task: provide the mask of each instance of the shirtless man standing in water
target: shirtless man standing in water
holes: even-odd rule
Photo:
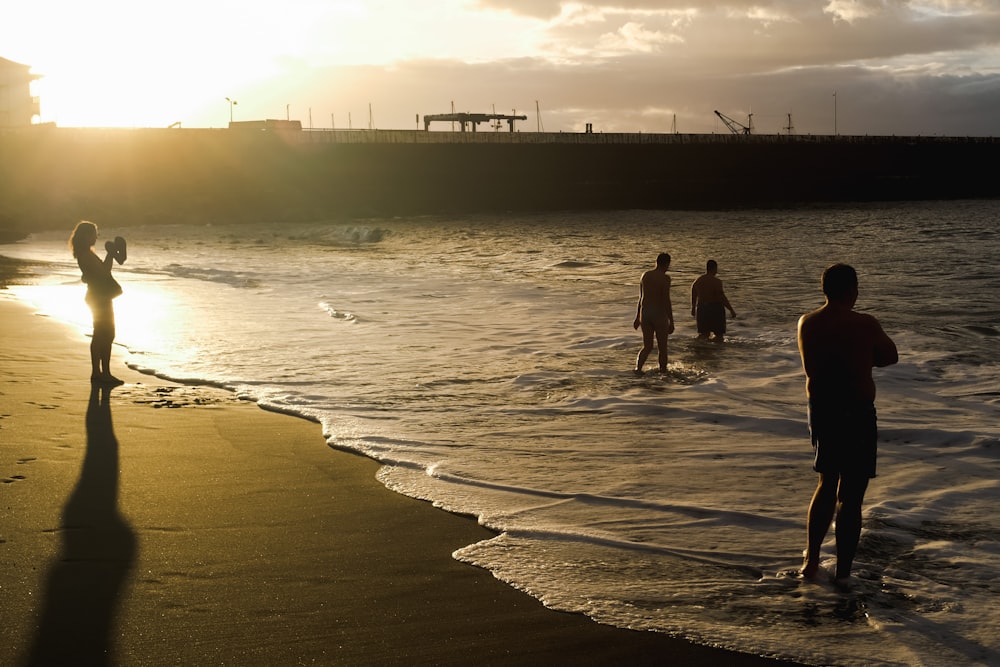
[[[836,518],[836,581],[845,582],[849,578],[862,527],[862,504],[869,480],[876,475],[877,428],[874,402],[876,391],[871,369],[895,364],[898,360],[897,348],[874,317],[853,311],[858,295],[858,281],[856,271],[848,265],[835,264],[822,273],[822,288],[827,300],[824,306],[801,317],[798,324],[798,345],[806,377],[806,389],[809,407],[809,426],[815,454],[814,469],[819,475],[819,482],[809,507],[807,525],[807,548],[801,573],[805,577],[813,577],[819,572],[820,548],[832,521]]]
[[[668,253],[660,253],[656,259],[656,267],[643,273],[640,283],[640,295],[637,307],[637,313],[633,325],[635,329],[642,328],[643,346],[637,355],[635,374],[642,375],[644,364],[654,345],[654,334],[658,351],[659,372],[666,371],[668,360],[667,337],[674,332],[674,321],[670,294],[671,278],[666,274],[672,259]]]
[[[691,316],[696,318],[698,334],[700,339],[708,339],[713,333],[715,342],[723,342],[726,331],[726,309],[734,319],[736,314],[725,294],[722,281],[717,277],[718,265],[714,259],[709,259],[706,264],[706,273],[694,281],[691,290]]]

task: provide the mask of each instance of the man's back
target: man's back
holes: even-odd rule
[[[723,303],[725,299],[723,285],[722,281],[714,274],[706,273],[693,282],[692,288],[699,303]]]
[[[885,366],[896,363],[898,357],[895,346],[874,317],[853,311],[849,308],[830,303],[804,316],[799,321],[799,346],[807,379],[807,394],[812,399],[836,401],[873,401],[875,397],[875,386],[870,369],[876,366]]]
[[[652,308],[666,312],[666,309],[670,302],[670,298],[669,294],[671,279],[664,271],[654,269],[645,272],[641,277],[642,299],[642,305],[643,309]]]

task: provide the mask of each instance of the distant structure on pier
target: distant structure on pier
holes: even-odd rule
[[[745,125],[726,115],[717,110],[713,111],[734,135],[750,135],[754,133],[753,118],[752,112],[748,116],[748,123]]]
[[[460,123],[462,133],[467,130],[467,125],[471,125],[471,131],[476,132],[478,123],[497,121],[504,121],[508,123],[509,132],[514,133],[514,122],[517,120],[527,120],[527,115],[509,115],[490,113],[473,113],[464,112],[460,113],[453,113],[424,115],[424,127],[425,131],[429,130],[430,123],[435,121],[442,122],[456,122]]]
[[[239,121],[230,121],[228,128],[231,130],[266,130],[273,131],[277,130],[292,131],[302,131],[302,125],[300,120],[288,120],[267,119],[263,120]]]
[[[38,97],[32,96],[29,84],[42,77],[30,73],[30,66],[17,63],[0,57],[0,128],[8,128],[30,126],[35,116],[40,115],[40,105]]]

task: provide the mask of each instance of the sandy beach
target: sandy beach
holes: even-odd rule
[[[114,351],[113,366],[127,384],[104,392],[89,384],[88,338],[60,323],[38,316],[13,299],[0,298],[0,508],[0,632],[5,664],[78,664],[159,665],[427,664],[720,665],[775,664],[770,660],[704,647],[661,635],[602,626],[585,617],[548,610],[533,598],[450,556],[453,550],[492,535],[474,521],[388,491],[375,480],[376,462],[327,447],[318,424],[265,411],[216,388],[177,385],[124,368],[120,349]]]

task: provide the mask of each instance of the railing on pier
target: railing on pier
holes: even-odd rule
[[[552,144],[575,145],[666,145],[689,144],[843,144],[1000,144],[1000,137],[848,135],[760,134],[753,135],[713,134],[550,132],[463,132],[410,130],[322,129],[290,130],[286,129],[204,128],[63,128],[37,126],[16,128],[0,128],[0,135],[40,132],[52,132],[76,142],[94,143],[122,141],[137,137],[211,137],[216,140],[229,136],[248,139],[257,136],[276,136],[291,144],[503,144],[526,145]]]
[[[304,130],[296,140],[303,143],[376,144],[566,144],[593,145],[611,144],[620,145],[717,144],[846,143],[1000,143],[1000,137],[889,136],[834,135],[789,135],[785,134],[763,135],[634,133],[518,132],[514,133],[502,132],[461,132],[406,130],[363,130],[315,129]]]

